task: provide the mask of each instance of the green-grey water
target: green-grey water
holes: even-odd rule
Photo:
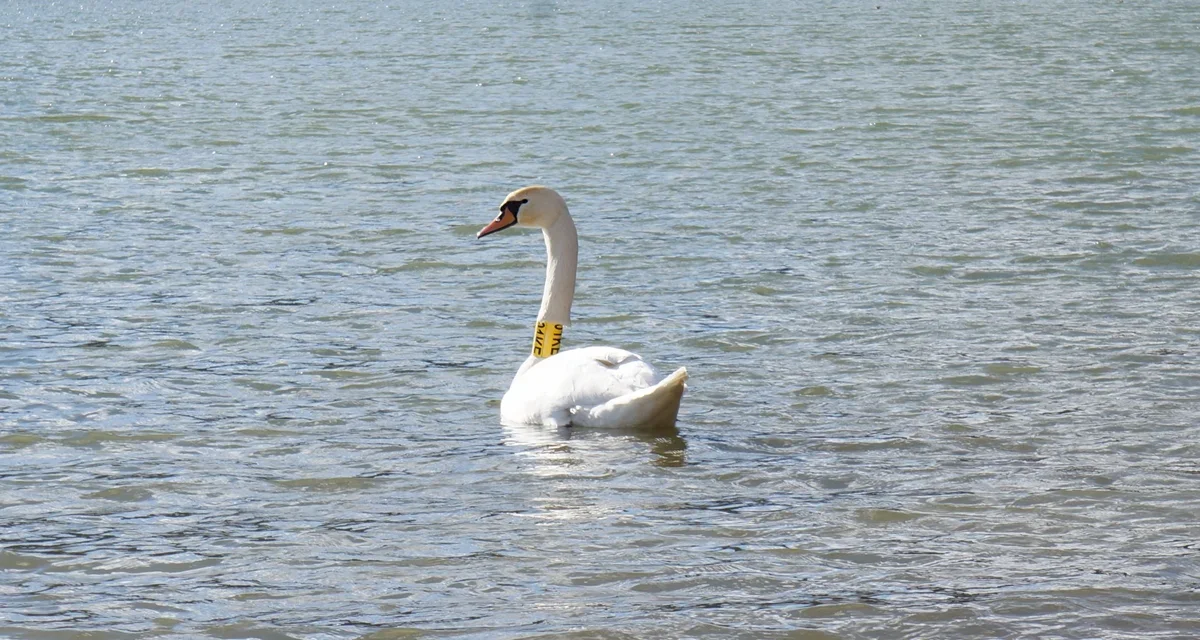
[[[1107,2],[512,2],[13,2],[0,5],[0,637],[40,639],[109,638],[1194,638],[1200,628],[1200,411],[1200,4],[1183,0]],[[537,236],[515,232],[474,240],[509,189],[546,183],[565,194],[581,233],[579,288],[567,345],[615,344],[692,375],[676,432],[644,434],[501,427],[498,400],[527,351],[541,288],[543,250]]]

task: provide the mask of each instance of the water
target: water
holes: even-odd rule
[[[664,638],[1194,638],[1200,625],[1198,393],[1200,340],[1200,6],[1188,1],[1069,2],[663,3],[260,3],[6,2],[0,9],[0,612],[0,636],[19,638]],[[541,288],[542,249],[536,236],[514,232],[473,240],[508,190],[536,181],[557,187],[570,202],[582,236],[580,286],[567,345],[616,344],[693,375],[676,432],[643,434],[503,428],[497,403],[527,349]]]

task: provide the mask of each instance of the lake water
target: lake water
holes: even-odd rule
[[[1196,638],[1200,625],[1200,5],[1190,0],[999,2],[450,2],[13,2],[0,6],[0,637],[40,639],[175,637],[292,639],[501,638]],[[615,344],[692,375],[676,433],[615,433],[501,427],[498,401],[529,347],[545,255],[537,235],[515,232],[474,240],[509,190],[531,183],[551,184],[566,196],[581,232],[580,286],[566,345]]]

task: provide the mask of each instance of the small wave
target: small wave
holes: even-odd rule
[[[942,378],[938,381],[945,385],[955,387],[968,387],[994,384],[1002,381],[994,376],[984,375],[963,375],[961,376],[952,376]]]
[[[11,176],[0,176],[0,189],[16,191],[25,190],[27,187],[27,181],[22,178]]]
[[[121,502],[140,502],[153,499],[154,495],[153,492],[147,489],[134,487],[113,487],[82,496],[86,499],[100,499]]]
[[[367,489],[377,486],[384,481],[380,478],[346,477],[329,477],[325,478],[303,478],[287,480],[276,480],[272,483],[284,488],[309,492],[336,492],[355,491]]]
[[[1141,257],[1134,260],[1134,263],[1139,266],[1150,267],[1166,267],[1191,269],[1200,267],[1200,252],[1189,252],[1187,253],[1159,253]]]
[[[79,114],[52,114],[37,116],[35,119],[42,122],[61,123],[86,122],[104,122],[117,120],[114,117],[101,114],[85,113]]]

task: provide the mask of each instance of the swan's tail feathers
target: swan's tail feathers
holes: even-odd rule
[[[688,376],[686,368],[681,367],[655,385],[613,399],[590,409],[579,408],[572,419],[572,423],[579,426],[658,429],[672,427],[675,423]]]

